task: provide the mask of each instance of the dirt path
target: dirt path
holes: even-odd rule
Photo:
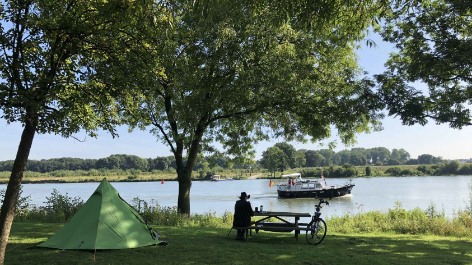
[[[260,176],[263,174],[259,174],[257,175],[253,175],[247,179],[258,179],[256,178]]]

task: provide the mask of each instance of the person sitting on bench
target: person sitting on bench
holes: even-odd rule
[[[235,208],[233,224],[233,227],[241,227],[250,226],[251,224],[251,216],[254,216],[254,213],[251,204],[247,199],[249,199],[251,195],[247,195],[246,192],[241,192],[240,200],[236,201]],[[244,234],[245,230],[243,229],[237,229],[237,233],[236,240],[243,240],[244,238]]]

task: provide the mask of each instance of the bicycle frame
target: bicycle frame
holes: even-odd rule
[[[320,211],[322,207],[321,204],[324,203],[328,206],[330,204],[326,201],[325,202],[322,198],[316,206],[316,210],[314,214],[310,223],[308,224],[306,232],[306,239],[309,244],[316,245],[320,244],[323,240],[325,236],[327,231],[327,227],[325,221],[319,216],[321,216],[321,212]]]

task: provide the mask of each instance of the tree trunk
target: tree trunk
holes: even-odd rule
[[[186,166],[186,169],[178,173],[179,186],[178,203],[178,210],[180,213],[190,215],[190,195],[191,181],[191,177],[192,169],[189,170]]]
[[[36,128],[36,121],[27,120],[23,131],[11,175],[7,187],[3,204],[1,208],[0,217],[0,265],[4,265],[5,253],[7,244],[16,209],[21,183],[32,144]]]
[[[187,160],[185,167],[183,165],[182,152],[175,154],[177,165],[178,179],[179,183],[178,208],[179,212],[190,216],[190,197],[191,179],[193,168],[197,159],[199,151],[199,144],[203,136],[204,128],[199,126],[196,131],[196,138],[192,142],[190,149],[188,153]]]

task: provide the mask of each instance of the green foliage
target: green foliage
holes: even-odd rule
[[[111,98],[116,91],[108,86],[97,87],[93,81],[86,83],[87,77],[92,71],[86,68],[91,66],[96,58],[103,55],[104,47],[111,33],[124,26],[119,18],[130,10],[114,8],[114,3],[97,1],[70,1],[66,0],[54,1],[45,0],[20,2],[5,0],[0,11],[2,25],[0,33],[0,44],[2,48],[0,52],[0,117],[7,121],[32,124],[37,133],[53,133],[68,137],[82,129],[92,137],[96,136],[95,131],[101,128],[115,135],[114,125],[118,124],[116,101]],[[99,10],[108,10],[100,13]]]
[[[342,233],[382,233],[387,232],[401,234],[411,234],[415,235],[422,234],[449,236],[468,237],[472,236],[472,220],[466,212],[460,211],[451,219],[445,217],[444,212],[439,212],[434,205],[429,206],[427,210],[422,210],[418,208],[411,210],[404,210],[400,202],[395,202],[395,207],[385,212],[377,211],[373,211],[365,213],[360,213],[355,215],[349,214],[339,217],[332,217],[327,220],[330,230]]]
[[[377,80],[380,84],[380,93],[387,104],[389,115],[399,116],[404,125],[412,125],[417,123],[424,125],[431,119],[438,123],[447,123],[453,128],[460,128],[471,125],[471,113],[468,107],[472,98],[470,91],[472,84],[470,76],[472,65],[469,52],[472,48],[472,7],[469,0],[442,0],[426,1],[415,0],[413,1],[395,1],[391,6],[390,12],[386,12],[385,23],[380,32],[384,40],[395,44],[398,52],[392,53],[386,64],[387,71],[377,76]],[[427,85],[429,91],[425,91],[415,88],[411,84],[421,82]]]
[[[287,156],[281,149],[275,146],[269,148],[265,151],[262,154],[261,164],[262,166],[275,174],[276,171],[284,171],[287,167],[288,169],[289,164]]]
[[[332,166],[323,171],[323,173],[325,177],[336,178],[352,178],[358,176],[358,172],[356,168],[350,164],[346,164],[341,167],[334,167]]]
[[[211,176],[216,174],[217,170],[206,167],[206,168],[201,169],[198,171],[199,177],[199,179],[210,179]],[[222,171],[220,170],[219,170],[220,172]]]
[[[153,200],[149,203],[136,197],[132,201],[131,205],[150,223],[154,225],[161,226],[191,227],[232,227],[233,217],[231,212],[226,212],[222,215],[218,217],[215,213],[193,214],[190,216],[183,214],[177,212],[177,207],[163,207]]]
[[[28,222],[33,222],[56,223],[63,223],[69,221],[77,211],[81,208],[84,203],[79,197],[71,198],[67,193],[64,195],[60,193],[54,188],[50,197],[46,197],[46,205],[37,207],[38,206],[29,207],[24,210],[24,214],[15,217],[15,221]]]
[[[381,106],[372,90],[373,84],[370,80],[362,79],[363,70],[358,66],[355,48],[384,3],[369,1],[360,4],[323,2],[308,5],[302,11],[292,7],[287,10],[280,10],[267,1],[260,2],[255,6],[246,1],[220,1],[216,4],[199,5],[199,1],[179,1],[170,5],[164,1],[152,2],[152,7],[142,9],[144,13],[139,23],[132,24],[125,34],[116,34],[118,40],[125,39],[126,46],[111,47],[117,56],[104,58],[96,64],[98,72],[107,72],[94,80],[134,92],[133,101],[122,104],[127,111],[124,117],[131,128],[151,128],[151,132],[161,141],[169,146],[175,158],[179,182],[186,189],[190,189],[191,176],[199,154],[216,152],[213,143],[220,142],[226,154],[242,164],[254,157],[253,143],[271,136],[302,141],[307,137],[314,141],[329,138],[333,127],[344,143],[352,143],[357,133],[379,129],[380,112]],[[189,197],[183,194],[178,199],[179,209],[190,214]],[[313,15],[309,24],[300,23],[302,14],[309,10]],[[304,159],[300,156],[293,163],[300,163]],[[358,15],[361,9],[363,16]]]
[[[448,175],[454,175],[458,173],[459,171],[460,166],[458,161],[453,161],[449,162],[445,162],[438,164],[437,165],[437,170],[436,168],[437,173],[435,174]]]
[[[16,206],[15,218],[23,218],[27,215],[30,208],[31,199],[31,195],[29,195],[25,197],[22,196],[23,192],[22,186],[20,186],[19,194]],[[3,190],[0,190],[0,199],[2,204],[3,204],[5,196],[5,190],[1,189]]]
[[[432,172],[430,167],[426,167],[425,165],[421,165],[417,167],[417,170],[424,173],[425,174],[431,174]]]
[[[300,170],[300,172],[303,178],[319,178],[321,175],[321,171],[319,169],[315,168],[312,168],[308,169],[304,169]]]
[[[386,170],[385,173],[386,174],[392,176],[419,176],[424,175],[422,171],[419,170],[424,168],[421,167],[420,169],[416,170],[409,168],[405,168],[394,166],[396,167],[391,167]]]
[[[118,172],[124,172],[132,169],[151,172],[155,170],[165,171],[170,173],[177,168],[174,156],[169,156],[144,159],[134,155],[118,154],[103,158],[97,159],[63,158],[59,158],[36,160],[28,160],[26,169],[30,177],[40,176],[38,173],[56,172],[57,176],[66,176],[72,172],[89,172],[94,169],[99,171],[106,175],[110,174],[102,172],[117,172],[115,175],[124,175]],[[255,165],[232,163],[230,158],[220,153],[217,155],[213,155],[209,157],[201,157],[198,162],[194,167],[195,171],[203,168],[205,164],[208,164],[218,172],[217,166],[228,170],[230,165],[234,168],[240,169]],[[11,171],[13,166],[14,161],[9,160],[5,161],[0,161],[0,171]],[[87,173],[81,174],[87,177]],[[78,174],[72,174],[75,176]]]
[[[367,166],[365,170],[365,175],[367,176],[371,176],[371,167]]]

